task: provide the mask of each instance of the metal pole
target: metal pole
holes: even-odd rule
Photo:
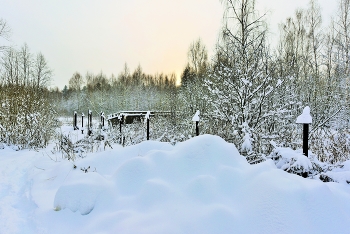
[[[87,125],[88,131],[87,132],[89,137],[91,134],[90,125],[91,125],[90,121],[91,121],[90,115],[91,117],[90,110],[88,110],[88,117],[87,115],[88,120],[88,124]]]
[[[87,123],[87,133],[89,136],[89,127],[90,123],[89,125],[90,117],[89,119],[90,111],[91,110],[88,110]]]
[[[309,128],[309,124],[303,124],[303,153],[307,158],[308,156],[308,138]],[[308,172],[302,172],[301,175],[302,177],[307,178],[308,176]]]
[[[122,138],[122,124],[124,117],[123,115],[122,115],[119,120],[120,132],[120,144],[122,144],[123,143],[124,145]]]
[[[102,129],[102,112],[100,112],[100,129]]]
[[[149,140],[149,117],[147,120],[147,140]]]
[[[122,125],[123,117],[122,115],[119,121],[120,129],[120,135],[122,132]]]
[[[303,124],[303,153],[307,158],[308,156],[308,140],[309,128],[309,124]]]
[[[90,114],[90,128],[92,128],[92,111]]]
[[[84,115],[82,113],[82,127],[81,131],[83,135],[83,133],[84,129],[83,131],[84,121]]]
[[[92,112],[91,110],[89,116],[90,119],[89,124],[90,122],[89,131],[89,137],[92,133]]]

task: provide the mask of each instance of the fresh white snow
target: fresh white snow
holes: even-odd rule
[[[249,165],[233,144],[229,144],[219,137],[210,135],[202,135],[172,146],[168,143],[149,141],[124,148],[115,144],[112,149],[91,154],[72,162],[62,159],[59,153],[52,154],[53,144],[44,150],[36,151],[23,150],[18,152],[7,146],[0,150],[0,233],[164,233],[306,233],[350,233],[350,186],[345,183],[324,183],[318,180],[307,179],[286,172],[277,168],[271,160],[255,165]]]
[[[150,119],[150,111],[147,111],[146,115],[145,116],[144,123],[147,123],[147,120]]]
[[[200,112],[198,109],[192,119],[192,121],[196,122],[200,121],[200,115],[199,117],[200,113]]]
[[[307,106],[303,109],[303,113],[297,117],[296,123],[305,124],[311,124],[312,122],[312,118],[310,114],[310,110],[309,106]]]

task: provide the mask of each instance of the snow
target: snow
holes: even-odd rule
[[[242,131],[244,132],[243,142],[241,146],[241,150],[247,152],[247,153],[251,152],[253,147],[252,148],[252,143],[253,139],[250,136],[249,131],[249,127],[247,123],[245,121],[242,125],[243,127]]]
[[[344,162],[341,167],[337,167],[330,171],[328,171],[325,173],[324,174],[329,177],[333,180],[339,183],[348,184],[350,184],[350,160],[348,160]]]
[[[146,111],[148,112],[146,113],[144,122],[147,123],[147,120],[150,119],[150,111]]]
[[[293,171],[301,173],[304,172],[309,172],[312,168],[312,164],[309,158],[304,155],[303,154],[302,150],[296,150],[298,151],[293,150],[290,148],[280,147],[276,147],[275,145],[275,148],[271,154],[276,156],[274,156],[276,160],[276,167],[281,169],[285,171]]]
[[[303,113],[297,117],[297,119],[296,123],[307,124],[311,124],[312,122],[312,118],[310,114],[310,110],[309,106],[307,106],[303,109]]]
[[[279,78],[276,85],[276,87],[281,85],[282,83],[282,82]]]
[[[318,180],[307,179],[279,170],[271,159],[256,165],[249,165],[233,144],[227,143],[220,137],[209,135],[202,135],[174,145],[162,142],[148,141],[128,147],[113,145],[113,149],[90,154],[73,162],[62,159],[60,154],[52,154],[53,144],[41,151],[32,151],[26,150],[16,151],[6,145],[0,151],[0,233],[349,233],[350,211],[350,186],[345,183],[324,183]],[[346,164],[343,168],[345,170],[350,164]],[[302,161],[303,166],[309,163]]]
[[[200,112],[198,109],[192,119],[192,121],[196,122],[199,121],[200,121],[200,116],[199,118]]]

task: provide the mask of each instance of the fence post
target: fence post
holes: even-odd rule
[[[74,115],[73,126],[74,130],[78,130],[77,123],[77,113],[78,112],[74,111]]]
[[[90,110],[88,110],[87,123],[87,132],[88,136],[90,133],[89,133],[90,119]]]
[[[193,115],[192,121],[196,123],[196,136],[199,136],[199,123],[200,119],[199,114],[200,116],[200,112],[198,109],[197,111],[194,116]]]
[[[105,116],[103,112],[102,113],[101,117],[102,119],[102,127],[106,126],[105,125]]]
[[[122,137],[122,123],[124,120],[124,115],[119,115],[118,117],[119,121],[119,125],[120,129],[119,128],[120,132],[120,144],[122,144],[122,142],[124,147],[124,143]]]
[[[92,129],[91,131],[92,127],[92,113],[90,109],[88,112],[88,134],[90,137],[92,133]]]
[[[309,128],[309,124],[313,123],[312,122],[312,118],[310,114],[310,110],[309,106],[307,106],[303,109],[303,113],[297,117],[297,119],[296,123],[303,124],[303,153],[307,158],[308,156],[308,144]],[[304,172],[303,174],[302,172],[302,176],[306,178],[308,176],[308,172]]]
[[[147,140],[149,140],[149,125],[150,111],[147,111],[146,116],[145,114],[145,118],[147,126]]]
[[[83,131],[84,123],[84,113],[82,113],[82,127],[81,131],[82,135],[83,133],[84,129]]]
[[[309,124],[303,124],[303,153],[307,158],[308,156],[308,142],[309,128]]]

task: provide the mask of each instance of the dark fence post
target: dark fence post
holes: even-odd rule
[[[306,106],[304,109],[302,114],[297,117],[297,119],[296,123],[303,124],[303,153],[307,158],[308,156],[308,142],[309,128],[309,124],[313,123],[312,122],[312,118],[310,114],[310,110],[309,106]],[[302,175],[305,179],[308,175],[308,172],[302,172]]]
[[[145,118],[147,126],[147,140],[149,140],[149,123],[150,115],[150,111],[147,111],[146,116],[145,114]]]
[[[89,129],[90,130],[89,128],[90,124],[90,110],[88,110],[87,123],[87,134],[90,135]]]
[[[193,115],[192,121],[196,123],[196,136],[199,136],[199,123],[200,119],[199,114],[200,116],[200,112],[198,109],[197,111],[194,116]]]
[[[119,115],[118,117],[119,121],[119,125],[120,129],[119,128],[120,132],[120,144],[123,144],[124,147],[124,142],[122,138],[122,124],[124,120],[124,115]]]
[[[78,112],[74,111],[74,115],[73,126],[74,130],[77,130],[78,129],[77,124],[77,113]]]
[[[103,112],[102,113],[102,117],[101,115],[102,119],[102,127],[106,126],[105,125],[105,116]]]
[[[92,128],[92,111],[90,111],[90,128]]]
[[[147,120],[147,140],[149,140],[149,117]]]
[[[81,131],[83,135],[83,133],[84,129],[83,131],[84,123],[84,113],[82,113],[82,127]]]
[[[303,124],[303,153],[307,158],[308,156],[308,142],[309,128],[309,124]]]
[[[91,136],[92,132],[92,112],[93,111],[89,110],[88,115],[88,135]]]

